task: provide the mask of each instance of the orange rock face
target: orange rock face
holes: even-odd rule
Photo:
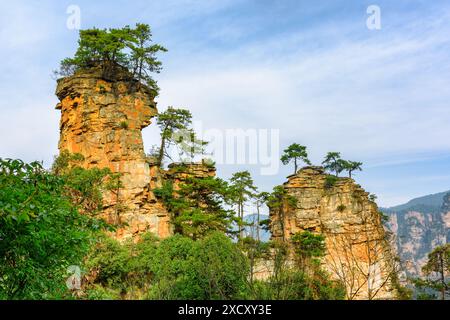
[[[289,242],[290,237],[298,232],[309,231],[324,234],[327,248],[327,254],[322,260],[323,266],[334,278],[341,281],[346,288],[348,299],[392,299],[395,295],[392,284],[396,276],[397,268],[391,252],[391,247],[382,223],[376,203],[370,200],[367,193],[350,178],[340,178],[333,183],[327,183],[327,176],[321,167],[306,167],[294,175],[290,176],[284,186],[288,196],[295,199],[295,204],[286,200],[281,209],[272,209],[270,213],[271,223],[272,239]]]
[[[59,150],[82,154],[85,159],[83,164],[85,168],[100,167],[109,167],[113,172],[122,173],[121,181],[123,186],[117,194],[104,194],[104,215],[107,220],[119,225],[116,235],[119,239],[128,238],[140,233],[149,231],[162,238],[169,236],[171,232],[169,214],[162,204],[153,196],[152,189],[161,185],[160,169],[148,164],[144,151],[141,130],[151,124],[151,118],[157,114],[156,104],[150,90],[144,86],[138,86],[126,71],[118,72],[112,80],[104,80],[100,69],[93,69],[59,80],[56,93],[60,101],[56,108],[61,111]]]

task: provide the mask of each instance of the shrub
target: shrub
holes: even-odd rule
[[[0,159],[0,299],[47,299],[62,298],[70,296],[65,283],[67,277],[66,268],[71,265],[81,265],[82,259],[88,250],[91,239],[95,238],[95,231],[99,226],[98,222],[87,214],[83,216],[79,213],[66,192],[67,180],[43,169],[41,164],[37,162],[27,164],[20,160]]]
[[[124,121],[120,122],[120,127],[123,129],[128,129],[129,127],[129,125],[127,121]]]
[[[195,241],[180,235],[176,235],[163,241],[155,254],[155,275],[155,284],[150,292],[149,298],[166,299],[186,299],[191,300],[204,299],[208,300],[215,299],[238,299],[246,289],[248,270],[248,262],[237,246],[227,237],[220,233],[213,233],[202,240]]]
[[[88,284],[87,291],[88,297],[100,293],[117,293],[123,296],[142,297],[150,285],[153,277],[154,267],[153,260],[156,253],[158,240],[153,236],[148,234],[142,236],[138,243],[133,243],[131,240],[122,244],[117,241],[107,236],[103,236],[92,249],[86,260],[86,267],[94,278],[92,282]]]
[[[327,175],[325,181],[325,185],[323,186],[327,189],[329,189],[333,188],[339,179],[338,177],[331,175]]]

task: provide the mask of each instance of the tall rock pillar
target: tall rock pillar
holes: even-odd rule
[[[60,101],[56,108],[61,111],[59,150],[84,155],[83,168],[109,168],[116,173],[121,173],[122,188],[118,191],[120,196],[104,193],[104,215],[107,221],[120,225],[115,236],[119,238],[126,238],[141,232],[150,231],[161,237],[170,235],[169,217],[167,211],[155,198],[151,190],[158,178],[159,170],[147,162],[144,150],[141,130],[151,124],[151,118],[158,113],[152,91],[145,86],[138,86],[126,69],[118,68],[112,77],[105,79],[102,68],[98,67],[58,80],[56,94]],[[118,211],[118,201],[121,209]]]
[[[384,229],[381,216],[375,203],[369,199],[369,194],[365,191],[350,178],[337,178],[326,174],[322,167],[306,167],[294,175],[290,176],[283,186],[287,196],[295,199],[295,205],[291,204],[286,200],[281,208],[273,209],[270,212],[272,239],[290,243],[290,239],[295,233],[307,231],[324,235],[327,250],[326,255],[322,260],[323,267],[346,287],[348,299],[391,299],[395,297],[393,282],[396,278],[397,265],[392,256],[390,242]]]

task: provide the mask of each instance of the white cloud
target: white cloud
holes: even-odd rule
[[[442,19],[440,25],[435,22],[419,27],[421,33],[404,37],[405,28],[372,38],[352,40],[322,48],[319,52],[308,48],[288,47],[298,39],[310,38],[308,34],[299,36],[291,35],[286,39],[276,38],[277,47],[290,48],[291,53],[275,59],[266,52],[272,48],[269,41],[237,49],[233,52],[226,54],[208,52],[199,58],[182,57],[186,67],[176,64],[176,70],[170,70],[170,64],[161,80],[162,93],[160,105],[182,105],[191,108],[196,116],[212,127],[237,126],[264,128],[269,127],[281,128],[285,141],[299,140],[311,146],[313,153],[317,156],[327,150],[334,149],[341,150],[352,156],[359,156],[368,159],[384,154],[450,150],[450,140],[441,138],[450,134],[448,105],[450,78],[448,52],[440,47],[450,45],[447,31],[450,24]],[[318,38],[323,35],[312,31]]]

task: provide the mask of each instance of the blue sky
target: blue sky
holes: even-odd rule
[[[12,157],[27,160],[43,160],[48,166],[57,152],[59,112],[53,109],[57,101],[54,95],[55,83],[50,75],[62,58],[72,55],[76,47],[77,31],[66,28],[67,7],[72,4],[81,7],[81,27],[115,27],[142,22],[151,24],[155,41],[167,47],[170,51],[163,56],[164,71],[156,77],[162,90],[157,104],[161,110],[171,105],[189,108],[207,128],[280,128],[282,148],[293,142],[308,145],[312,161],[319,164],[326,151],[342,151],[343,157],[363,161],[365,170],[356,175],[357,181],[369,191],[378,195],[380,205],[387,206],[403,203],[414,197],[450,189],[450,18],[450,3],[446,1],[393,0],[387,1],[271,1],[267,0],[251,1],[230,0],[216,1],[29,1],[0,2],[0,96],[1,124],[0,157]],[[277,176],[259,176],[257,167],[235,167],[224,165],[219,168],[219,174],[227,178],[233,170],[250,169],[261,188],[266,189],[283,182],[293,168],[283,168]],[[367,7],[373,3],[381,8],[381,30],[367,30]],[[146,149],[157,140],[157,129],[151,127],[143,130]]]

